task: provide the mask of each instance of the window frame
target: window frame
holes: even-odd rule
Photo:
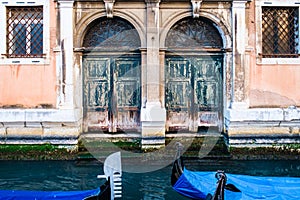
[[[8,48],[7,53],[7,57],[12,58],[31,58],[29,57],[38,58],[43,57],[43,15],[41,19],[33,18],[27,18],[21,19],[12,18],[8,19],[9,21],[9,26],[7,26],[7,36],[8,40],[7,45]],[[20,7],[7,7],[7,12],[12,12]],[[39,13],[43,14],[43,6],[34,6],[40,11]],[[34,40],[33,36],[36,33],[40,33],[36,35],[36,40]],[[41,45],[35,45],[35,41],[38,43],[41,42]],[[31,7],[22,7],[25,8],[33,8]],[[15,13],[19,16],[21,14]],[[27,14],[22,13],[23,16]]]
[[[16,0],[0,0],[0,38],[2,38],[0,41],[0,64],[49,64],[50,62],[50,12],[49,7],[51,2],[43,0],[35,0],[28,2]],[[7,37],[6,39],[7,31],[7,19],[6,15],[7,11],[7,7],[27,7],[30,6],[42,6],[43,11],[43,39],[42,37],[43,44],[42,57],[11,57],[6,53],[8,53],[7,46]]]
[[[257,60],[257,64],[272,64],[270,65],[277,64],[300,64],[300,11],[300,2],[296,0],[287,0],[283,2],[279,0],[259,0],[256,5],[256,29],[259,31],[256,31],[256,39],[257,37],[256,44]],[[298,8],[298,38],[298,57],[293,58],[279,57],[274,58],[264,57],[262,55],[262,44],[263,46],[262,37],[262,11],[263,7],[279,7],[283,8],[286,7],[291,7]]]

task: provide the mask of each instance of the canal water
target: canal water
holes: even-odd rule
[[[101,162],[95,161],[0,161],[0,189],[29,190],[80,190],[93,189],[105,181],[97,179],[96,176],[103,173],[103,166]],[[229,173],[238,173],[261,176],[295,176],[300,177],[300,161],[278,161],[274,160],[270,161],[263,160],[257,161],[210,160],[202,160],[186,160],[185,164],[188,169],[206,171],[215,171],[221,169]],[[155,171],[144,173],[123,173],[123,199],[134,200],[183,200],[188,199],[174,192],[170,185],[170,181],[171,165]]]

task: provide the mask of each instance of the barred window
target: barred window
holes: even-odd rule
[[[265,58],[291,58],[299,56],[299,12],[298,7],[262,7],[262,56]]]
[[[11,58],[19,58],[26,57],[24,58],[39,57],[43,57],[43,6],[38,6],[24,7],[18,6],[20,7],[7,7],[7,56]]]

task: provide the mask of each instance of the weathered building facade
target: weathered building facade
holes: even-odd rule
[[[40,143],[44,142],[76,144],[79,135],[88,132],[114,134],[120,132],[136,132],[140,134],[143,144],[163,144],[166,133],[174,131],[197,132],[202,127],[216,127],[219,132],[227,136],[230,145],[299,143],[300,130],[300,87],[299,0],[275,1],[251,0],[132,0],[35,0],[31,1],[1,0],[0,5],[0,50],[1,54],[0,65],[0,142],[5,143]]]

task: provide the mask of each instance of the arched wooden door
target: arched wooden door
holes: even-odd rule
[[[140,41],[137,31],[126,21],[120,18],[116,17],[112,19],[101,18],[92,23],[89,30],[86,35],[84,41],[85,52],[83,58],[83,99],[84,121],[84,131],[106,131],[110,132],[125,131],[129,130],[134,131],[139,131],[140,123],[140,110],[141,92],[140,88],[141,60],[140,54],[135,50],[140,47]]]
[[[187,130],[195,132],[201,127],[209,127],[213,126],[221,128],[222,124],[222,98],[223,78],[222,80],[223,68],[222,40],[218,31],[209,20],[202,18],[197,19],[191,18],[185,18],[174,25],[170,30],[167,36],[166,45],[168,49],[165,60],[165,86],[166,90],[165,94],[165,98],[167,114],[167,130],[171,131],[176,130]]]

